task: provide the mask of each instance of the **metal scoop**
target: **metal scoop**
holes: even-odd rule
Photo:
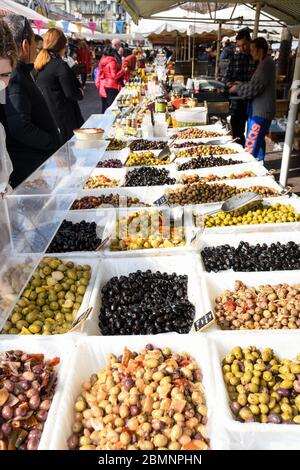
[[[171,148],[170,148],[173,143],[176,139],[176,137],[172,139],[171,139],[169,144],[162,150],[160,152],[157,156],[158,159],[165,160],[171,155]]]
[[[224,212],[231,212],[239,209],[243,209],[245,211],[252,209],[258,203],[262,201],[262,197],[260,194],[253,192],[245,192],[240,194],[239,194],[232,197],[223,202],[221,206],[213,210],[201,215],[205,216],[212,215],[221,211]]]

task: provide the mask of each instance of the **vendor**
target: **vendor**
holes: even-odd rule
[[[268,54],[268,44],[266,40],[260,37],[251,41],[250,50],[253,60],[258,62],[258,66],[250,81],[245,83],[237,83],[229,89],[230,93],[237,93],[238,96],[246,100],[250,100],[248,111],[248,120],[246,144],[245,146],[246,150],[259,160],[263,160],[265,155],[265,138],[270,128],[271,122],[275,115],[276,109],[276,67],[274,62]]]

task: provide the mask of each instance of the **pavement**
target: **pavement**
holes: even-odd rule
[[[91,114],[99,114],[100,110],[100,100],[98,91],[93,82],[87,82],[85,90],[85,98],[80,102],[80,106],[84,119],[87,120]],[[292,186],[294,192],[300,195],[300,152],[293,152],[291,158],[288,182],[288,186]],[[265,163],[266,168],[276,170],[274,175],[277,180],[279,179],[280,168],[281,164],[282,150],[277,150],[273,142],[268,142]],[[280,147],[283,147],[282,142]]]

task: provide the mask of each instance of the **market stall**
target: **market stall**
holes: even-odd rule
[[[123,88],[105,115],[91,117],[74,137],[4,200],[10,242],[1,255],[0,288],[0,352],[9,351],[0,363],[5,372],[1,376],[2,447],[14,449],[151,450],[268,449],[279,444],[285,448],[299,448],[300,398],[299,326],[300,199],[278,184],[261,163],[234,142],[221,123],[207,124],[207,111],[199,106],[174,111],[158,76],[149,76],[148,83],[136,78]],[[158,56],[155,66],[156,74],[166,75],[164,56]],[[22,407],[16,394],[16,381],[23,391]],[[8,365],[14,363],[14,381]],[[12,419],[18,420],[18,427],[9,426]]]

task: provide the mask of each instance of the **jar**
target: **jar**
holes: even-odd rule
[[[156,102],[156,112],[160,113],[164,113],[166,112],[167,102],[166,100],[162,99],[158,99]]]

